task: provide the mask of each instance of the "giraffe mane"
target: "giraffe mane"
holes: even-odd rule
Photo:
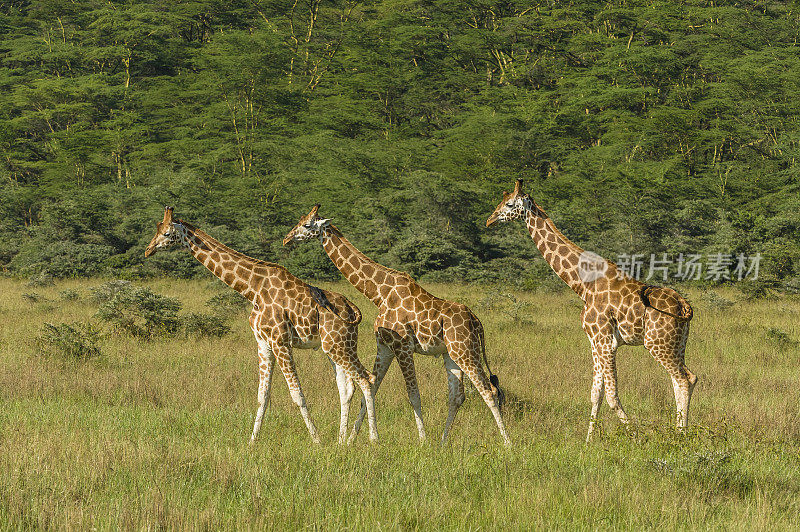
[[[178,223],[197,235],[202,239],[211,241],[233,257],[244,259],[250,261],[255,265],[277,268],[288,272],[285,267],[275,263],[251,257],[224,244],[213,237],[204,231],[198,228],[194,225],[181,219],[175,219],[172,223]]]

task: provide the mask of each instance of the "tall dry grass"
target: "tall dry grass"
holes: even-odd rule
[[[102,355],[82,362],[37,354],[35,340],[42,324],[90,320],[97,308],[88,299],[88,289],[101,281],[70,281],[33,289],[18,281],[0,278],[0,525],[4,528],[244,528],[397,529],[440,528],[669,528],[788,529],[800,522],[800,347],[800,300],[793,298],[747,302],[731,290],[717,293],[733,305],[690,291],[696,311],[687,353],[688,366],[701,378],[691,407],[689,434],[679,436],[672,430],[674,404],[668,374],[640,347],[621,347],[618,358],[621,401],[637,423],[631,432],[623,432],[605,404],[602,410],[603,437],[588,446],[583,444],[588,417],[591,364],[588,342],[579,324],[580,303],[572,292],[499,294],[495,288],[445,285],[427,286],[433,293],[468,304],[485,323],[488,356],[510,399],[504,415],[515,447],[505,451],[485,405],[470,388],[447,446],[437,444],[447,413],[446,379],[441,359],[416,356],[429,442],[420,446],[399,371],[391,369],[376,401],[381,444],[370,446],[364,434],[353,447],[337,447],[338,397],[331,368],[321,351],[295,351],[295,359],[312,414],[323,436],[323,445],[314,446],[279,374],[258,443],[247,446],[256,406],[256,347],[243,310],[234,310],[233,333],[218,339],[163,338],[149,341],[111,334],[102,342]],[[179,298],[188,311],[203,311],[205,301],[225,288],[214,281],[158,281],[145,283],[156,292]],[[347,284],[329,285],[353,299],[364,313],[358,354],[370,368],[376,351],[371,325],[376,309]]]

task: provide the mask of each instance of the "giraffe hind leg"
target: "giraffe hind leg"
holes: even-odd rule
[[[480,363],[479,352],[477,348],[470,349],[470,346],[462,341],[452,340],[448,344],[448,354],[453,360],[467,375],[489,408],[494,418],[504,442],[507,447],[511,445],[511,441],[505,428],[500,409],[498,393],[493,390],[491,384]]]
[[[456,363],[446,354],[444,356],[445,367],[447,372],[449,409],[448,416],[442,438],[442,444],[446,443],[451,428],[458,410],[465,400],[463,380],[463,373]]]
[[[673,385],[673,389],[676,405],[676,426],[679,431],[688,428],[688,413],[692,393],[697,382],[697,377],[686,366],[684,362],[686,340],[688,336],[688,325],[681,329],[677,326],[671,330],[660,329],[660,334],[650,334],[645,337],[645,346],[651,354],[665,369],[669,374]]]
[[[421,405],[421,400],[417,381],[413,356],[413,347],[406,345],[400,347],[399,351],[396,356],[403,375],[409,400],[413,410],[417,427],[420,442],[424,441],[426,437],[422,416]]]
[[[394,353],[376,334],[377,340],[377,350],[373,368],[374,381],[371,387],[371,398],[374,401],[381,383],[387,372],[394,357]],[[368,408],[366,396],[362,398],[361,409],[352,429],[348,440],[348,444],[352,444],[359,432],[365,416],[368,414]]]
[[[340,417],[339,436],[338,441],[342,445],[346,440],[350,406],[354,390],[353,380],[347,373],[342,365],[338,364],[329,358],[334,370],[340,399]]]

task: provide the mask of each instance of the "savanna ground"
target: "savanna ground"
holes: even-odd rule
[[[447,414],[446,380],[441,359],[416,356],[429,441],[420,446],[398,369],[392,368],[377,398],[379,445],[369,445],[364,432],[353,447],[337,446],[338,398],[331,369],[321,352],[295,350],[298,372],[324,444],[314,446],[280,375],[276,374],[271,403],[256,446],[247,446],[256,407],[256,347],[242,309],[232,322],[234,332],[217,340],[157,339],[149,342],[112,334],[102,344],[102,356],[81,362],[38,354],[34,341],[44,321],[56,323],[90,319],[97,308],[83,297],[67,302],[59,295],[67,288],[84,295],[101,281],[70,281],[44,288],[30,288],[21,281],[0,278],[0,528],[178,528],[527,529],[537,526],[577,529],[660,528],[789,529],[800,523],[800,348],[800,298],[746,301],[733,289],[713,295],[689,290],[695,309],[686,361],[700,379],[691,407],[691,431],[679,436],[672,429],[674,401],[668,376],[642,347],[622,347],[618,358],[621,399],[637,426],[626,434],[603,404],[603,437],[588,445],[583,442],[588,419],[591,364],[587,340],[579,325],[580,302],[571,292],[501,294],[497,288],[447,285],[427,286],[434,294],[467,303],[485,323],[488,357],[509,397],[504,417],[515,446],[504,449],[488,410],[470,387],[447,446],[437,443]],[[145,283],[155,291],[180,298],[187,310],[202,309],[208,298],[226,288],[216,281],[160,281]],[[376,349],[370,326],[376,310],[347,284],[326,285],[347,294],[364,311],[359,355],[370,369]],[[351,420],[360,398],[356,392]],[[40,298],[23,297],[34,290]]]

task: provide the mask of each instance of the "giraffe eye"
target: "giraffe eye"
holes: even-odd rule
[[[513,208],[515,206],[514,202],[508,202],[510,203],[505,204],[509,207]]]

